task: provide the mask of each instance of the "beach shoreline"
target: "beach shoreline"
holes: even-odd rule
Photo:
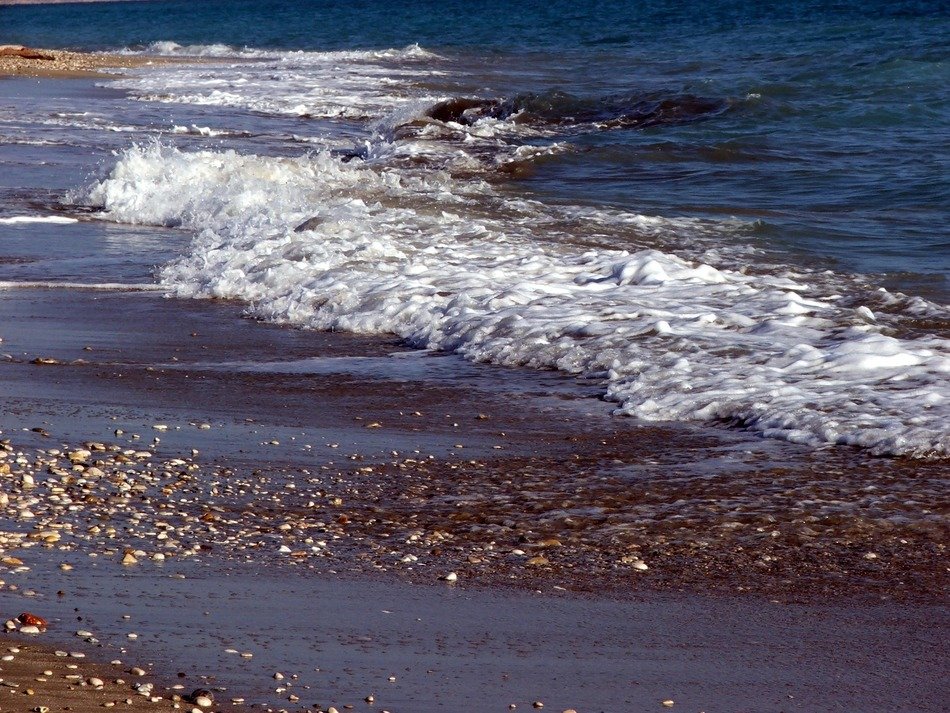
[[[675,547],[667,558],[656,542],[665,528],[637,536],[634,550],[600,539],[586,546],[584,530],[544,531],[545,511],[578,498],[572,460],[589,481],[614,461],[633,462],[685,447],[691,438],[638,430],[622,419],[611,435],[609,408],[578,421],[577,404],[531,372],[498,394],[489,375],[462,404],[446,388],[449,373],[473,368],[449,356],[412,356],[393,341],[265,328],[242,319],[239,306],[170,300],[148,293],[51,287],[6,289],[4,323],[22,326],[4,331],[6,403],[2,426],[12,529],[4,533],[4,556],[16,557],[0,599],[8,617],[23,608],[56,621],[40,639],[66,648],[67,612],[78,609],[76,629],[89,627],[122,661],[155,663],[154,676],[173,695],[176,674],[186,674],[183,691],[212,683],[221,702],[236,696],[274,710],[327,710],[314,704],[357,705],[369,695],[392,711],[439,711],[449,690],[470,701],[482,685],[493,708],[541,702],[578,710],[627,710],[653,707],[666,698],[703,708],[772,709],[783,699],[808,710],[828,699],[862,700],[865,710],[899,710],[909,695],[915,710],[939,710],[940,633],[948,627],[942,576],[931,559],[875,583],[867,574],[886,572],[901,555],[876,546],[878,561],[865,559],[866,547],[838,550],[830,561],[852,551],[847,571],[828,570],[810,585],[801,566],[786,575],[755,565],[768,550],[723,550],[725,558],[702,564]],[[580,626],[599,638],[617,621],[663,621],[671,623],[633,631],[621,626],[612,645],[633,657],[628,665],[604,656],[596,641],[573,643],[572,674],[550,658]],[[731,673],[694,657],[721,656],[724,647],[744,661],[770,661],[752,675],[747,708],[733,708]],[[498,653],[484,642],[503,640],[523,653],[526,670],[498,663],[499,686],[462,670],[483,670]],[[295,376],[233,371],[275,352],[285,366],[303,363],[306,390]],[[710,468],[734,450],[706,435],[683,453],[714,452]],[[826,677],[829,656],[863,683],[843,690]],[[856,658],[841,655],[839,640],[858,641],[871,636]],[[664,665],[645,676],[641,656],[659,652]],[[274,672],[300,676],[297,688],[271,680]],[[211,369],[233,354],[235,329],[245,357]],[[510,528],[511,536],[479,529],[494,519]],[[606,504],[597,487],[584,494],[590,507]],[[634,490],[617,509],[633,507],[647,492]],[[688,506],[683,492],[671,491],[666,502]],[[761,652],[782,645],[786,655],[762,659]],[[803,656],[815,663],[806,675],[795,667]],[[320,403],[319,419],[307,415],[306,402]],[[658,466],[662,472],[682,468],[677,458]],[[246,489],[254,506],[241,505],[237,490]],[[402,496],[379,485],[404,483]],[[604,669],[592,691],[590,668]],[[512,489],[508,473],[528,475]],[[607,448],[602,461],[585,447]],[[767,464],[773,443],[756,457]],[[790,644],[788,631],[807,630]]]
[[[183,247],[183,233],[161,228],[111,226],[53,201],[31,201],[31,210],[68,221],[4,226],[1,437],[5,516],[1,602],[6,619],[27,610],[50,619],[50,629],[36,640],[68,649],[76,629],[100,640],[85,651],[103,665],[114,657],[153,670],[165,698],[204,686],[215,690],[219,711],[235,696],[268,710],[358,709],[402,712],[528,708],[537,700],[552,710],[660,710],[667,699],[683,710],[939,710],[948,692],[942,680],[946,610],[945,522],[919,516],[906,488],[941,513],[942,463],[878,458],[845,448],[815,450],[726,429],[642,423],[612,416],[612,406],[596,398],[600,385],[555,373],[491,367],[413,349],[395,338],[324,333],[251,323],[239,303],[172,299],[155,290],[148,256],[128,273],[129,289],[97,283],[98,256],[145,235],[171,253]],[[80,252],[89,261],[42,282],[28,282],[16,266]],[[107,702],[87,686],[88,704],[49,692],[36,680],[30,703],[86,712]],[[14,655],[21,689],[53,665],[46,654]],[[123,678],[111,696],[131,690],[127,675],[82,665],[73,675]],[[35,181],[53,196],[63,192],[43,175]],[[5,646],[28,648],[12,634]]]
[[[182,59],[162,57],[150,57],[104,53],[79,52],[59,49],[40,49],[18,45],[0,45],[0,77],[58,78],[62,79],[77,78],[108,78],[120,75],[122,70],[179,61]]]

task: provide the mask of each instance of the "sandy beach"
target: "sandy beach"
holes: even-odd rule
[[[38,49],[15,45],[0,45],[0,76],[12,76],[42,78],[107,78],[115,75],[128,68],[146,66],[175,60],[170,58],[131,56],[103,53],[90,53],[51,49]]]
[[[126,710],[153,710],[166,711],[192,708],[197,689],[186,692],[180,683],[166,688],[158,687],[145,669],[122,664],[117,658],[110,663],[90,662],[83,651],[55,649],[38,645],[32,641],[5,637],[1,668],[3,690],[7,694],[0,699],[0,708],[15,711],[75,711],[82,713],[110,708]],[[230,706],[218,704],[217,709],[229,710]]]
[[[23,621],[7,627],[0,670],[0,710],[89,711],[102,709],[433,712],[544,709],[559,711],[939,711],[947,699],[946,461],[880,458],[849,448],[815,449],[726,429],[616,418],[591,381],[547,371],[505,369],[411,348],[398,338],[301,330],[249,321],[236,301],[171,299],[153,287],[153,268],[184,248],[189,236],[169,228],[111,225],[59,202],[73,179],[59,167],[24,160],[22,173],[5,177],[2,187],[11,202],[32,182],[48,199],[30,197],[29,210],[62,222],[5,223],[0,271],[0,478],[0,612],[6,621],[28,611],[48,621],[41,634],[20,633]],[[41,50],[35,59],[0,51],[3,99],[16,98],[29,77],[46,77],[43,91],[81,99],[83,90],[59,79],[93,77],[156,60]],[[209,691],[210,706],[196,704],[195,691]]]

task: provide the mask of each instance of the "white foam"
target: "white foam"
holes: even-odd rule
[[[183,47],[172,41],[152,44],[146,53],[220,58],[227,61],[205,65],[172,65],[149,67],[110,82],[110,86],[124,88],[141,100],[169,103],[238,108],[260,113],[330,119],[378,120],[408,104],[427,106],[437,99],[419,86],[440,72],[433,64],[441,58],[416,45],[400,49],[319,52],[240,49],[220,45]]]
[[[152,284],[112,283],[87,283],[44,281],[0,281],[0,289],[8,290],[21,289],[54,289],[100,291],[147,292],[163,292],[164,288],[158,285]]]
[[[635,233],[656,244],[701,242],[701,223],[504,199],[480,181],[459,182],[444,173],[403,171],[356,160],[344,163],[324,153],[292,159],[204,151],[191,153],[156,145],[127,150],[107,177],[73,198],[101,207],[112,220],[180,226],[196,233],[190,252],[161,271],[162,284],[179,296],[237,298],[247,301],[254,317],[308,327],[397,334],[419,346],[455,351],[474,360],[561,370],[604,379],[605,391],[622,412],[646,419],[724,422],[774,437],[812,445],[851,444],[882,453],[922,456],[950,453],[950,341],[937,335],[896,338],[892,326],[901,314],[883,315],[877,302],[875,320],[839,295],[850,286],[827,273],[756,274],[731,268],[718,249],[707,263],[632,244],[629,251],[577,246]]]
[[[0,224],[6,224],[8,225],[42,223],[51,224],[71,224],[79,222],[78,219],[62,216],[12,216],[10,217],[0,217]]]
[[[172,133],[179,134],[189,134],[210,137],[215,137],[233,135],[233,133],[225,130],[218,130],[207,127],[198,126],[193,124],[189,127],[187,126],[173,125]]]

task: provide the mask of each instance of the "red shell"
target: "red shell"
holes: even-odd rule
[[[48,623],[45,619],[29,612],[22,612],[17,618],[23,625],[32,625],[42,629],[47,627]]]

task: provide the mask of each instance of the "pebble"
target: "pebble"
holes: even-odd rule
[[[664,707],[673,707],[675,703],[672,699],[668,699],[661,702]]]
[[[455,582],[458,580],[458,576],[456,572],[451,572],[440,578],[444,581],[449,582]]]

